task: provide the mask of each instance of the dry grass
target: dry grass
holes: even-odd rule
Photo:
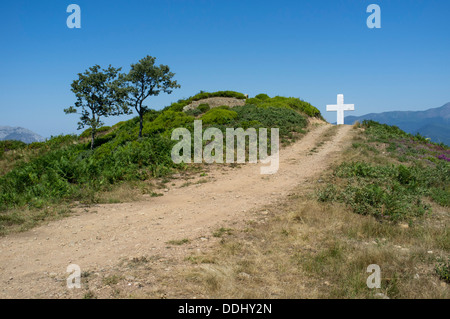
[[[44,223],[54,221],[71,215],[71,208],[64,204],[50,206],[39,209],[31,209],[27,207],[21,208],[13,209],[2,215],[3,220],[9,219],[9,223],[4,223],[0,228],[0,236],[4,236],[13,233],[26,231]]]
[[[336,125],[332,125],[334,126],[330,126],[327,130],[324,131],[318,140],[315,146],[309,151],[308,155],[312,155],[312,153],[314,153],[318,152],[319,148],[325,144],[327,142],[331,140],[333,136],[335,136],[338,130],[338,128]]]
[[[31,149],[27,148],[23,149],[12,150],[5,152],[3,156],[0,160],[0,176],[4,175],[10,171],[15,167],[21,163],[26,163],[37,156],[42,155],[45,151],[41,150]]]
[[[282,209],[273,207],[277,213],[270,216],[267,220],[261,219],[250,224],[246,228],[223,237],[218,248],[209,253],[195,254],[188,258],[193,264],[182,272],[188,283],[189,288],[194,294],[211,298],[374,298],[376,293],[382,293],[392,298],[450,298],[448,284],[440,281],[435,272],[434,267],[437,259],[447,254],[449,250],[449,228],[441,224],[449,221],[448,213],[435,216],[433,223],[425,219],[419,224],[413,226],[381,224],[373,218],[354,214],[341,206],[319,204],[312,200],[301,197],[283,202]],[[369,289],[365,283],[369,274],[365,271],[371,263],[381,266],[382,285],[381,289]]]
[[[95,202],[108,204],[121,203],[135,201],[142,199],[142,195],[149,194],[151,195],[158,187],[150,183],[126,182],[115,186],[111,186],[110,190],[96,193],[96,197]]]

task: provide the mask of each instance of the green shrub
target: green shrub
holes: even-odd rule
[[[27,144],[21,141],[11,140],[4,140],[0,141],[0,150],[6,151],[13,150],[21,149],[26,148]]]
[[[210,110],[210,108],[209,104],[205,103],[201,104],[196,108],[202,112],[200,113],[205,113]]]
[[[300,114],[290,109],[273,107],[262,108],[252,105],[246,105],[242,106],[237,106],[232,109],[237,113],[237,118],[234,127],[252,127],[248,123],[260,124],[256,127],[275,128],[279,128],[280,138],[288,135],[293,132],[301,133],[303,128],[306,127],[307,123],[306,119]]]
[[[448,190],[442,189],[441,185],[448,185],[450,176],[447,166],[438,165],[426,167],[416,164],[411,166],[399,165],[377,165],[364,162],[354,162],[350,163],[343,163],[336,168],[333,173],[334,177],[343,182],[335,183],[341,186],[329,185],[317,191],[318,201],[342,202],[350,206],[355,213],[366,215],[372,215],[378,218],[393,220],[408,219],[415,216],[421,216],[431,208],[422,201],[423,196],[430,196],[433,200],[442,205],[446,205],[450,196]]]
[[[450,283],[450,257],[448,257],[446,262],[444,259],[441,259],[437,265],[436,264],[435,270],[440,279],[446,281],[444,282]]]
[[[145,122],[151,122],[155,120],[155,119],[163,112],[150,109],[144,113],[143,120]],[[140,117],[136,117],[136,122],[138,122],[139,118]]]
[[[186,115],[192,116],[196,117],[202,114],[203,114],[203,112],[197,108],[193,109],[191,109],[185,112]]]
[[[195,101],[214,97],[228,97],[240,99],[244,99],[246,98],[244,94],[242,93],[237,92],[233,91],[219,91],[215,92],[211,92],[213,93],[205,92],[201,92],[197,94],[190,98],[191,101]]]
[[[270,100],[270,97],[266,94],[259,94],[254,97],[259,100],[264,101]]]
[[[246,104],[253,105],[257,105],[261,103],[261,100],[260,100],[256,98],[250,98],[246,100]]]
[[[176,112],[169,110],[160,114],[154,121],[145,123],[143,131],[143,136],[147,136],[152,135],[156,133],[161,133],[167,130],[184,126],[188,123],[192,123],[195,118],[186,114],[183,112]]]
[[[201,119],[202,120],[204,124],[224,124],[229,123],[239,115],[234,111],[216,108],[213,108],[202,116]]]
[[[21,164],[0,178],[0,211],[4,211],[9,208],[27,205],[31,207],[40,208],[46,203],[55,202],[62,199],[79,199],[80,194],[91,191],[95,192],[110,184],[123,180],[139,180],[154,176],[161,176],[168,173],[174,165],[171,158],[171,148],[175,143],[168,138],[159,135],[149,138],[144,138],[130,142],[117,143],[116,141],[107,143],[93,151],[83,149],[85,145],[75,145],[52,151],[29,162]]]
[[[315,117],[322,118],[320,111],[316,108],[310,104],[297,98],[276,96],[277,97],[271,98],[265,94],[260,94],[253,98],[247,99],[246,104],[253,105],[264,108],[271,107],[282,108],[286,108],[294,110],[305,114],[311,117]]]
[[[432,199],[441,206],[448,207],[450,206],[450,190],[448,185],[445,190],[445,188],[443,188],[435,187],[431,188],[430,192],[429,192]]]
[[[19,141],[11,140],[3,140],[5,141],[0,141],[0,159],[2,159],[5,153],[9,151],[14,150],[25,149],[27,146],[27,144],[23,142]]]

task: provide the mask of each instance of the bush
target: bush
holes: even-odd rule
[[[120,180],[131,180],[144,179],[150,176],[161,176],[168,173],[172,167],[176,166],[171,159],[171,149],[174,143],[168,138],[161,136],[150,137],[130,142],[126,142],[120,145],[114,142],[103,145],[94,151],[84,150],[82,145],[76,145],[49,152],[44,155],[34,159],[28,163],[21,164],[5,175],[0,178],[0,212],[9,208],[27,205],[31,207],[39,208],[46,203],[56,202],[62,199],[79,199],[80,194],[90,191],[95,192],[110,184],[114,183]]]
[[[204,113],[210,110],[210,108],[209,104],[205,103],[203,104],[201,104],[196,108],[202,112],[200,113]]]
[[[342,202],[350,206],[355,213],[393,220],[405,219],[422,215],[431,208],[422,201],[422,196],[429,196],[435,201],[442,205],[447,203],[450,194],[439,186],[448,185],[450,176],[447,167],[437,165],[428,167],[423,167],[417,164],[411,166],[399,165],[378,165],[361,162],[353,162],[351,163],[343,163],[336,168],[333,174],[338,180],[335,184],[340,186],[329,185],[318,191],[318,201],[335,201]]]
[[[197,94],[190,98],[191,101],[195,101],[213,97],[228,97],[240,99],[244,99],[246,98],[244,94],[242,93],[237,92],[233,91],[218,91],[216,92],[211,93],[205,92],[201,92]]]
[[[259,100],[264,101],[270,100],[270,97],[266,94],[259,94],[254,97]]]
[[[27,147],[27,144],[23,142],[19,141],[11,140],[3,140],[5,141],[0,141],[0,159],[2,159],[4,154],[5,153],[12,150],[16,150],[23,149]]]
[[[213,108],[202,116],[201,119],[202,120],[204,124],[224,124],[229,123],[239,115],[234,111],[216,108]]]
[[[0,141],[0,150],[6,151],[13,150],[21,149],[26,148],[27,144],[21,141],[11,140],[4,140]]]
[[[160,114],[154,121],[144,123],[143,136],[148,136],[163,132],[174,128],[183,127],[188,123],[192,123],[195,118],[192,116],[188,115],[183,112],[176,112],[169,110]]]
[[[196,117],[202,114],[203,114],[203,112],[197,108],[193,109],[192,109],[185,112],[186,115],[192,116]]]
[[[450,257],[449,257],[446,262],[444,259],[441,259],[437,265],[436,264],[435,270],[439,278],[444,281],[448,283],[450,283]]]
[[[257,105],[261,103],[261,100],[260,100],[256,98],[250,98],[246,100],[246,104],[251,105]]]
[[[262,108],[252,105],[245,105],[243,106],[237,106],[232,109],[237,113],[237,120],[234,125],[235,127],[246,126],[251,122],[260,124],[259,127],[272,128],[279,128],[280,137],[286,136],[292,132],[301,133],[303,128],[307,125],[306,119],[298,113],[290,109],[272,107]]]
[[[255,105],[259,107],[266,108],[268,107],[285,108],[291,109],[305,114],[311,117],[315,117],[322,118],[320,111],[316,108],[310,104],[297,98],[289,97],[282,97],[278,96],[271,98],[265,94],[258,94],[255,98],[251,98],[246,101],[246,104]]]

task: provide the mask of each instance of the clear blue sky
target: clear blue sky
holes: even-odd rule
[[[19,126],[30,129],[46,137],[63,133],[76,133],[78,116],[64,114],[63,109],[74,104],[75,98],[69,86],[80,72],[95,64],[105,67],[111,64],[128,72],[130,64],[147,55],[155,56],[158,63],[169,65],[182,87],[173,93],[146,100],[149,106],[159,109],[181,98],[188,97],[200,91],[234,90],[253,95],[264,92],[272,96],[277,95],[300,97],[318,107],[328,120],[335,121],[336,115],[325,111],[326,104],[334,104],[338,93],[344,93],[346,103],[355,103],[354,115],[393,110],[421,110],[442,105],[450,101],[450,1],[355,0],[289,1],[212,0],[196,1],[181,0],[165,1],[139,0],[115,1],[107,0],[41,0],[37,1],[1,0],[0,39],[0,125]],[[68,29],[66,8],[73,2],[81,7],[82,29]],[[366,8],[373,2],[381,7],[381,29],[368,29]],[[107,119],[108,125],[129,117]]]

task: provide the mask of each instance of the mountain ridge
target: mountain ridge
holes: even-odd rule
[[[28,144],[30,143],[37,142],[41,142],[45,140],[45,138],[36,133],[32,132],[32,131],[25,128],[19,127],[4,126],[0,126],[0,140],[16,140],[21,141]]]
[[[429,138],[434,142],[450,145],[450,102],[440,107],[432,108],[422,111],[391,111],[379,113],[371,113],[360,116],[347,116],[343,119],[345,124],[353,124],[357,121],[369,120],[373,120],[383,124],[394,125],[405,131],[414,135],[418,133]]]

